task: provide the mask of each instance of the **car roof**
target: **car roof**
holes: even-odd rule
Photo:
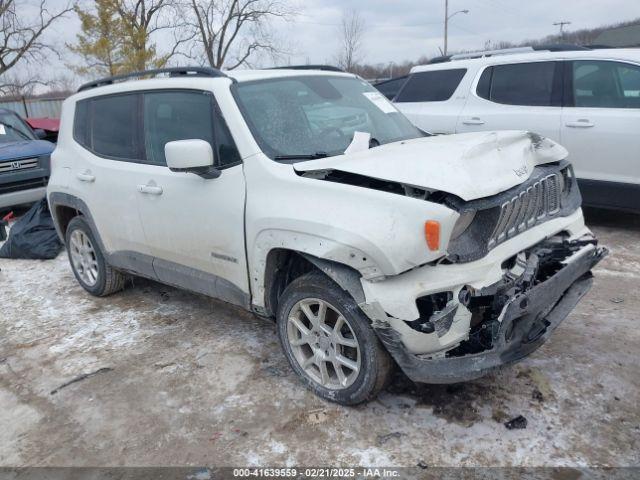
[[[147,78],[140,79],[134,76],[130,78],[123,77],[112,83],[105,83],[111,79],[98,80],[94,83],[106,82],[102,84],[94,84],[91,82],[80,87],[79,91],[69,98],[75,101],[96,96],[101,96],[111,94],[133,92],[149,89],[164,88],[205,88],[213,82],[239,83],[267,79],[286,78],[291,77],[310,76],[357,77],[352,74],[334,70],[297,68],[275,68],[273,69],[255,69],[224,71],[214,76],[200,75],[183,75]]]
[[[448,70],[458,68],[470,68],[488,65],[496,65],[508,63],[519,63],[537,61],[583,59],[599,59],[631,61],[640,63],[640,48],[626,48],[624,49],[604,49],[582,50],[560,51],[535,51],[523,53],[513,53],[495,54],[490,56],[468,59],[453,59],[445,62],[416,66],[411,69],[411,73],[416,73],[425,71],[442,70]]]

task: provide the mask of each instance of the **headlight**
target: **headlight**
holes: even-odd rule
[[[475,211],[465,211],[467,212],[462,212],[453,229],[451,236],[451,241],[457,238],[464,233],[474,220],[476,213]]]
[[[574,178],[573,171],[571,167],[567,167],[561,171],[561,175],[558,176],[559,182],[559,187],[563,197],[568,196],[574,183]]]

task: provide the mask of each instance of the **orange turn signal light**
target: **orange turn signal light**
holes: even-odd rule
[[[425,234],[426,242],[428,247],[430,251],[435,251],[439,250],[440,242],[440,224],[438,221],[430,220],[425,222]]]

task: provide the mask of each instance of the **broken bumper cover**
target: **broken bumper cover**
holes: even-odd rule
[[[592,275],[590,271],[608,252],[605,248],[594,246],[584,250],[548,279],[509,299],[502,311],[499,325],[494,334],[491,348],[482,352],[456,356],[427,357],[409,352],[403,343],[400,334],[386,322],[382,321],[375,322],[374,328],[378,336],[407,376],[416,382],[431,383],[452,383],[469,380],[483,376],[491,370],[506,364],[515,362],[527,356],[540,347],[589,290],[592,283]]]

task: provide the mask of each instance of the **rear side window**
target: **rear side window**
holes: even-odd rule
[[[419,72],[411,75],[402,88],[395,100],[397,102],[428,102],[445,101],[451,98],[466,73],[467,69],[452,69],[450,70],[441,70],[425,72]]]
[[[485,69],[478,83],[476,93],[481,97],[496,103],[525,106],[561,106],[561,90],[560,85],[561,79],[559,62],[533,62],[526,63],[491,66]]]
[[[576,61],[572,62],[573,82],[573,103],[575,107],[608,108],[640,108],[640,67],[634,65],[610,61]]]
[[[81,145],[99,156],[113,159],[139,161],[145,158],[140,138],[139,105],[141,96],[137,94],[123,94],[98,97],[77,102],[74,117],[73,138]]]
[[[139,139],[138,104],[141,95],[133,94],[99,97],[91,100],[90,105],[91,126],[90,139],[92,149],[96,154],[110,158],[134,160],[141,159],[143,155]]]

